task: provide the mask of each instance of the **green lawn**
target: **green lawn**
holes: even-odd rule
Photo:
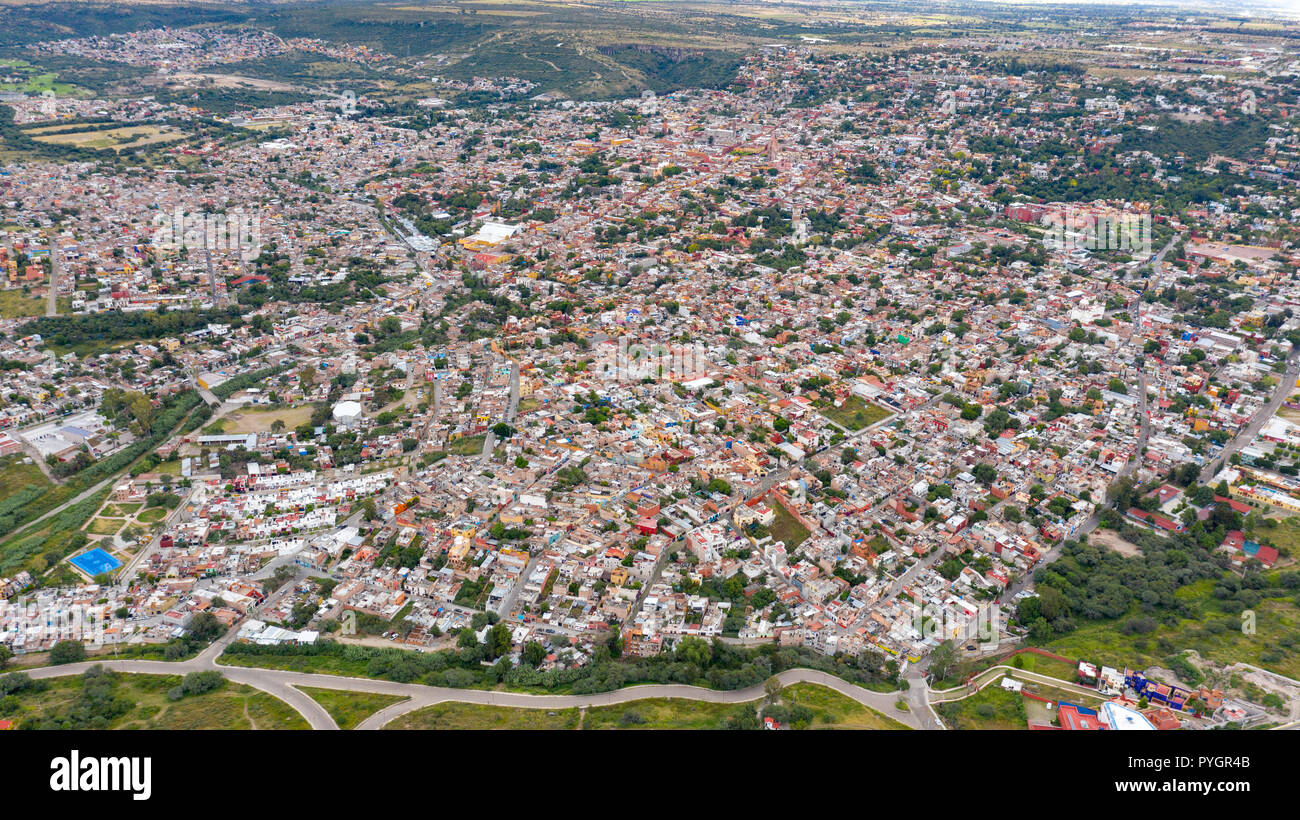
[[[403,696],[308,687],[303,686],[298,688],[320,704],[334,719],[340,729],[347,730],[352,729],[372,714],[395,703],[408,700]]]
[[[850,395],[844,401],[840,407],[828,406],[822,410],[822,414],[832,421],[849,430],[854,431],[860,430],[893,415],[890,411],[873,403],[869,403],[854,395]]]
[[[565,730],[578,728],[579,710],[575,708],[567,709],[527,709],[452,702],[445,702],[413,711],[392,721],[384,728],[425,730],[434,729],[480,730],[506,729],[513,730]]]
[[[141,512],[137,517],[137,521],[144,523],[154,523],[160,521],[165,518],[169,511],[165,508],[161,507],[152,507]]]
[[[800,544],[809,537],[810,533],[808,529],[798,521],[779,503],[769,505],[775,514],[775,519],[769,530],[774,540],[784,542],[787,552],[792,552]]]

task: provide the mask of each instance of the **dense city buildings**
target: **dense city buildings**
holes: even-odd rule
[[[209,22],[31,40],[5,50],[0,164],[0,639],[7,660],[36,667],[69,641],[93,655],[347,674],[439,687],[596,693],[643,681],[743,690],[789,669],[819,669],[879,695],[883,719],[918,728],[991,727],[969,698],[1007,699],[1019,728],[1199,728],[1287,724],[1300,700],[1296,558],[1300,556],[1300,255],[1294,218],[1300,211],[1300,49],[1266,30],[1222,37],[1211,21],[1135,15],[1110,40],[1050,28],[956,35],[921,46],[782,35],[721,58],[658,52],[658,59],[726,74],[584,96],[522,69],[438,53]],[[54,58],[118,67],[122,87],[35,88],[35,68]],[[1020,704],[1024,686],[1049,692],[1050,712]],[[772,711],[769,726],[808,720]],[[338,80],[305,73],[328,64]]]

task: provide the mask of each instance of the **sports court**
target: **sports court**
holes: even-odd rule
[[[92,578],[97,575],[110,572],[122,566],[122,562],[117,559],[101,548],[95,548],[69,560],[74,566]]]

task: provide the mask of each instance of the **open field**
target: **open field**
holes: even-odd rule
[[[825,729],[902,730],[908,727],[857,702],[829,688],[815,684],[801,683],[787,687],[782,691],[781,698],[786,703],[808,707],[813,710],[815,716],[810,728]]]
[[[1264,525],[1249,530],[1246,534],[1248,538],[1263,543],[1269,544],[1277,548],[1282,556],[1293,559],[1300,555],[1300,517],[1294,516],[1285,516],[1275,520],[1276,524],[1270,526]]]
[[[27,73],[22,82],[10,83],[0,83],[0,91],[37,94],[49,91],[58,96],[65,96],[74,94],[78,90],[76,86],[65,82],[57,81],[58,74],[51,72]]]
[[[183,139],[189,135],[168,126],[141,125],[101,130],[65,131],[33,135],[35,141],[56,145],[67,145],[79,148],[108,149],[121,150]]]
[[[1027,729],[1027,716],[1024,699],[1021,694],[1005,690],[996,682],[989,685],[978,693],[965,699],[936,706],[936,710],[950,729],[965,730],[969,729],[1020,730]]]
[[[44,489],[52,485],[38,466],[30,463],[23,463],[25,455],[20,452],[0,460],[0,498],[7,498],[17,491],[29,486],[34,486]]]
[[[0,291],[0,319],[10,319],[44,315],[46,310],[46,296],[42,294],[34,295],[26,295],[19,289],[5,289]],[[59,296],[58,301],[58,310],[62,313],[70,310],[70,300],[66,297]]]
[[[244,409],[232,412],[222,418],[221,428],[224,432],[230,434],[269,432],[272,425],[278,420],[283,422],[286,430],[291,430],[310,421],[313,407],[309,406],[276,409],[266,408]]]
[[[210,73],[178,72],[171,75],[171,80],[184,85],[201,85],[219,88],[248,88],[269,91],[294,91],[296,87],[290,84],[267,79],[228,74]]]
[[[90,533],[101,535],[112,535],[118,532],[126,523],[124,519],[114,518],[103,518],[97,517],[90,522],[86,529]]]
[[[1116,620],[1089,622],[1083,620],[1075,631],[1044,644],[1043,648],[1056,653],[1118,668],[1142,668],[1162,664],[1165,657],[1191,648],[1207,659],[1225,665],[1237,662],[1247,662],[1289,677],[1300,677],[1300,652],[1290,649],[1300,631],[1300,607],[1293,599],[1283,598],[1266,599],[1253,609],[1256,617],[1256,635],[1243,634],[1241,613],[1222,608],[1213,595],[1214,581],[1207,579],[1180,589],[1177,594],[1198,613],[1198,617],[1177,619],[1173,624],[1160,623],[1149,633],[1125,634],[1123,623],[1141,614],[1136,611]]]
[[[308,687],[297,687],[318,702],[334,719],[340,729],[347,730],[352,729],[370,715],[390,705],[408,699],[401,696]]]
[[[1089,542],[1107,547],[1122,555],[1131,557],[1140,555],[1140,551],[1137,546],[1122,538],[1119,534],[1107,529],[1099,528],[1089,534]]]
[[[769,529],[774,540],[784,542],[788,551],[792,551],[800,544],[809,537],[810,533],[808,529],[796,519],[779,503],[774,503],[770,505],[775,514],[775,520]]]
[[[542,709],[527,709],[452,702],[446,702],[417,710],[397,718],[385,727],[391,729],[415,729],[419,730],[438,729],[473,730],[507,729],[516,730],[547,730],[574,729],[578,727],[579,714],[577,709],[550,710]]]
[[[451,454],[458,455],[476,455],[481,454],[485,438],[485,435],[474,435],[461,437],[451,442],[447,449]]]
[[[21,728],[26,719],[49,719],[66,728],[207,730],[214,729],[307,729],[307,722],[286,703],[251,687],[226,681],[216,690],[171,701],[167,692],[181,684],[181,676],[111,674],[113,700],[122,700],[125,711],[104,718],[102,723],[84,724],[70,714],[75,708],[80,716],[95,710],[87,709],[85,676],[49,679],[49,688],[41,692],[23,692],[12,695],[0,717],[13,721]]]
[[[890,411],[873,403],[867,403],[857,396],[849,395],[838,408],[831,406],[822,410],[822,414],[832,421],[851,431],[860,430],[893,415]]]
[[[734,711],[742,709],[754,710],[760,705],[758,701],[741,704],[723,704],[671,698],[654,698],[634,702],[610,706],[588,708],[583,724],[584,729],[724,729],[726,718]]]
[[[168,513],[167,509],[163,507],[153,507],[140,512],[136,517],[137,521],[143,523],[155,523],[165,518]]]

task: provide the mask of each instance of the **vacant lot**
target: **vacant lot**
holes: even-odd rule
[[[610,729],[625,728],[648,729],[721,729],[732,712],[741,708],[755,710],[759,705],[758,701],[742,704],[724,704],[672,698],[653,698],[625,704],[590,708],[587,713],[582,727],[588,729]]]
[[[8,319],[39,316],[45,315],[47,302],[45,296],[41,295],[24,294],[21,289],[6,289],[0,291],[0,319]],[[68,297],[58,297],[58,308],[61,313],[70,310],[70,303]]]
[[[1133,557],[1140,555],[1140,549],[1135,545],[1119,536],[1118,534],[1111,530],[1100,528],[1090,533],[1088,539],[1090,543],[1100,545],[1126,556]]]
[[[291,430],[310,421],[313,409],[309,406],[275,409],[252,409],[236,411],[223,417],[222,429],[229,434],[269,432],[276,421],[283,421],[285,430]]]
[[[1045,644],[1043,648],[1056,653],[1118,668],[1143,668],[1164,664],[1164,657],[1189,649],[1196,650],[1203,658],[1225,665],[1237,662],[1247,662],[1289,677],[1300,677],[1300,652],[1293,648],[1300,631],[1300,606],[1291,598],[1264,599],[1254,610],[1256,634],[1243,634],[1241,612],[1213,597],[1214,580],[1207,579],[1181,588],[1176,594],[1197,613],[1196,617],[1179,619],[1173,624],[1159,623],[1149,632],[1126,631],[1125,624],[1143,614],[1135,608],[1132,613],[1118,619],[1090,622],[1081,620],[1079,629]]]
[[[403,696],[308,687],[297,687],[319,703],[334,719],[340,729],[350,730],[372,714],[390,705],[406,700]]]
[[[152,507],[141,512],[137,517],[137,521],[143,523],[154,523],[162,520],[168,514],[168,510],[162,507]]]
[[[94,518],[86,528],[87,532],[99,535],[112,535],[118,532],[125,524],[125,519],[111,518]]]
[[[181,676],[115,674],[112,678],[112,698],[130,703],[129,711],[109,718],[105,729],[308,729],[306,721],[286,703],[251,687],[226,681],[214,691],[185,697],[173,702],[166,694],[181,683]],[[97,701],[85,700],[85,681],[82,675],[49,680],[50,688],[42,692],[24,692],[14,695],[5,707],[8,713],[3,715],[21,728],[23,720],[29,718],[49,718],[71,728],[79,728],[86,715],[95,714]]]
[[[141,125],[101,130],[62,131],[31,135],[36,141],[58,145],[68,145],[83,148],[120,150],[182,139],[189,135],[166,126]]]
[[[851,395],[839,407],[829,406],[822,410],[823,415],[848,430],[857,431],[889,417],[892,413],[878,405],[865,402],[859,397]]]
[[[792,705],[800,705],[812,709],[815,715],[811,727],[815,729],[908,729],[905,725],[875,711],[832,689],[814,684],[799,683],[784,689],[781,695],[782,700]]]
[[[0,498],[7,498],[17,491],[29,486],[35,486],[43,489],[48,487],[52,484],[35,464],[23,463],[25,456],[21,454],[15,454],[0,460]]]
[[[792,552],[796,547],[809,537],[810,533],[808,529],[797,520],[778,502],[770,505],[775,514],[775,520],[770,528],[770,532],[774,540],[783,542],[788,552]]]
[[[462,703],[447,702],[417,710],[398,718],[386,726],[390,729],[451,729],[474,730],[506,729],[553,730],[575,729],[578,725],[579,713],[576,708],[555,710],[514,708]]]
[[[950,729],[977,729],[1020,730],[1027,729],[1027,715],[1022,694],[1003,690],[996,681],[971,697],[958,701],[938,705],[936,709]]]
[[[478,455],[482,453],[485,437],[485,435],[475,435],[458,438],[451,442],[447,449],[451,453],[455,455]]]

